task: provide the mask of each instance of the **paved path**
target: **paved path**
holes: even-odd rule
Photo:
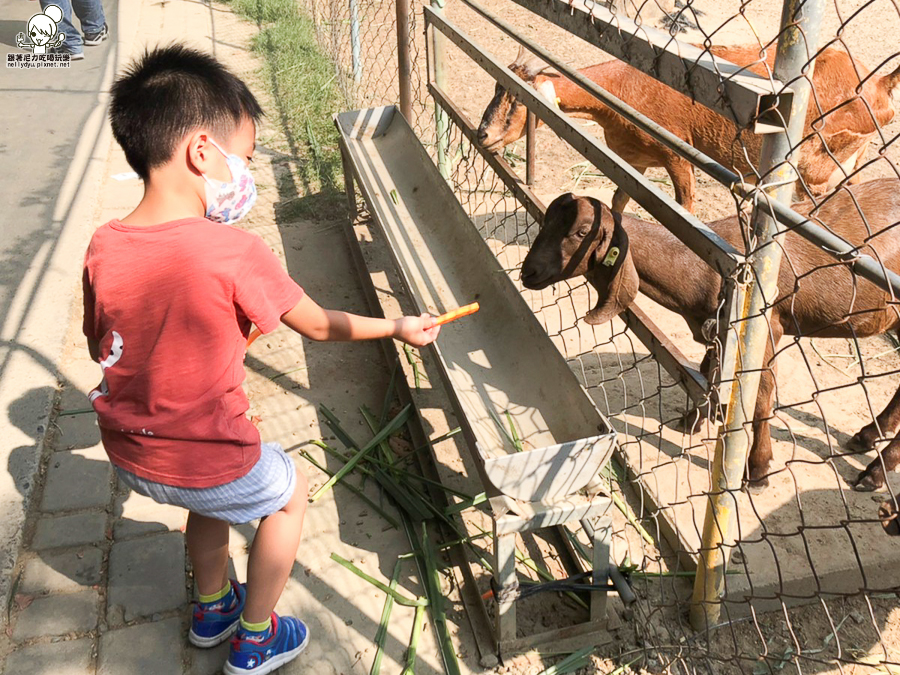
[[[192,583],[181,531],[186,517],[182,510],[158,505],[120,488],[100,444],[96,421],[85,395],[99,380],[99,367],[90,361],[80,331],[79,267],[87,237],[96,225],[127,213],[140,199],[141,183],[110,178],[130,169],[100,123],[92,147],[82,153],[90,182],[71,197],[81,220],[61,219],[61,238],[44,233],[57,252],[46,256],[48,268],[60,278],[51,284],[27,281],[36,264],[24,260],[20,279],[9,282],[19,297],[27,286],[34,299],[23,304],[34,318],[24,321],[20,333],[0,339],[0,356],[6,355],[16,376],[0,379],[0,408],[8,417],[0,425],[0,456],[10,468],[0,479],[0,565],[10,568],[0,576],[0,598],[10,597],[0,638],[0,672],[4,675],[212,675],[219,672],[227,653],[227,644],[209,651],[189,647],[186,639]],[[341,486],[309,508],[298,559],[277,611],[302,615],[311,627],[312,642],[304,656],[280,672],[331,675],[368,674],[385,595],[329,559],[334,551],[387,583],[399,555],[409,550],[405,538]],[[357,407],[380,408],[389,380],[377,344],[312,345],[283,329],[255,343],[247,360],[251,413],[262,416],[261,434],[291,449],[323,436],[315,408],[325,402],[361,438],[367,438]],[[259,148],[254,166],[261,197],[244,226],[260,234],[314,298],[329,306],[365,312],[341,225],[279,218],[276,204],[305,197],[294,189],[295,160],[279,151],[276,104],[262,99],[270,114],[259,134]],[[120,0],[119,11],[119,62],[147,45],[179,40],[211,50],[242,77],[253,78],[261,66],[245,48],[256,28],[235,18],[226,8],[189,0]],[[400,673],[415,613],[399,605],[392,615],[382,673]],[[245,579],[246,552],[255,531],[252,525],[232,528],[232,559],[236,577]],[[443,669],[429,628],[419,645],[417,675],[435,675]],[[401,584],[408,594],[422,594],[411,565],[403,569]],[[314,489],[327,477],[297,457]],[[44,326],[52,326],[60,347],[43,349]],[[34,217],[49,223],[51,204],[34,207]],[[112,75],[109,68],[103,78],[80,83],[87,89]],[[319,451],[311,449],[321,463],[336,466]],[[21,0],[0,0],[3,9]],[[365,489],[378,500],[372,481]],[[103,93],[94,90],[94,100],[103,103]],[[41,193],[35,181],[24,183]]]

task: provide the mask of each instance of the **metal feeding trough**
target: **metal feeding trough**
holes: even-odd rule
[[[480,312],[444,327],[433,349],[441,377],[491,505],[494,528],[494,575],[500,591],[518,588],[515,566],[516,535],[535,530],[579,521],[594,545],[590,622],[577,631],[567,627],[566,636],[585,634],[606,626],[606,595],[610,578],[622,596],[627,591],[609,562],[610,498],[593,490],[614,449],[615,432],[597,409],[463,209],[403,116],[394,106],[336,114],[350,197],[356,178],[376,226],[383,234],[410,299],[419,312],[440,314],[477,300]],[[516,626],[515,593],[497,593],[495,647],[501,654],[564,637],[559,630],[542,636],[518,637]],[[587,497],[575,494],[588,487]]]
[[[393,106],[338,114],[336,118],[362,189],[384,234],[410,296],[419,311],[439,314],[476,300],[482,305],[479,313],[444,327],[434,349],[450,395],[455,403],[486,482],[502,494],[526,502],[551,502],[577,492],[598,476],[613,451],[615,432],[601,415],[441,177],[405,119]]]

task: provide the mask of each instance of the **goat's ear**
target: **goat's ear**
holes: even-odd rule
[[[606,323],[629,307],[635,299],[639,289],[639,279],[628,243],[628,237],[617,216],[612,236],[608,246],[604,248],[601,258],[599,248],[595,253],[595,263],[585,276],[598,292],[598,303],[585,317],[586,322],[593,325]],[[614,217],[610,211],[606,217],[613,221]],[[609,226],[600,220],[599,227]]]
[[[530,53],[520,43],[516,57],[512,65],[524,65],[530,56]]]
[[[550,64],[536,56],[532,56],[523,64],[523,68],[526,74],[530,77],[535,77],[544,71],[550,68]]]

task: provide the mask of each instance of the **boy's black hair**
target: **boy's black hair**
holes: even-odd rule
[[[210,55],[182,45],[172,45],[146,51],[114,83],[111,90],[110,120],[114,136],[123,149],[128,163],[140,177],[146,180],[150,170],[168,162],[185,135],[201,127],[207,127],[221,143],[227,141],[245,118],[257,121],[263,114],[262,108],[244,83]]]

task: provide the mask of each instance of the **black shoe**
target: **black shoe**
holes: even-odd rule
[[[83,60],[85,57],[83,51],[77,52],[72,51],[64,46],[52,48],[47,53],[54,54],[68,54],[70,57],[70,61]]]
[[[109,37],[109,30],[108,26],[105,22],[103,26],[97,33],[84,33],[83,38],[84,44],[87,46],[96,46],[100,44]]]

